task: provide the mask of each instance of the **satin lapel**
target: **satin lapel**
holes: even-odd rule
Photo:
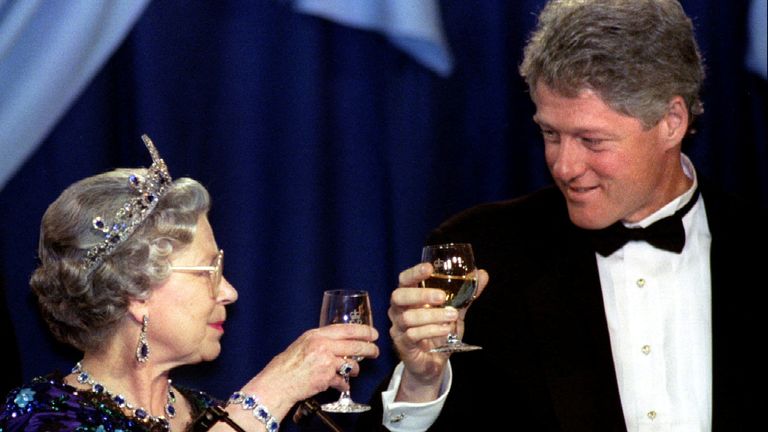
[[[586,246],[587,242],[582,233],[574,228],[568,228],[566,236],[567,242],[564,248],[552,251],[552,269],[527,292],[531,318],[540,348],[540,353],[556,412],[564,431],[624,431],[625,426],[616,379],[595,256]]]
[[[765,256],[765,238],[757,238],[751,223],[745,223],[745,214],[750,215],[748,210],[740,209],[728,201],[727,197],[702,189],[708,223],[712,237],[710,260],[712,288],[712,381],[713,431],[751,430],[757,414],[764,409],[764,403],[757,402],[760,398],[765,399],[763,386],[756,383],[765,378],[765,364],[755,347],[755,341],[763,340],[765,320],[757,317],[763,316],[766,300],[763,270],[766,263],[759,258],[761,253]],[[756,218],[755,224],[765,223],[764,219]]]
[[[727,323],[728,309],[726,305],[726,299],[720,294],[727,294],[719,288],[727,281],[727,267],[724,266],[723,261],[729,258],[723,253],[729,249],[729,244],[733,241],[722,235],[716,235],[719,216],[719,211],[708,211],[708,221],[713,233],[713,240],[711,246],[710,261],[712,288],[712,359],[713,425],[713,430],[719,430],[721,426],[728,426],[722,421],[731,417],[730,409],[727,409],[729,388],[732,384],[731,380],[726,378],[731,374],[727,371],[734,366],[731,351],[739,348],[732,345],[728,337]]]

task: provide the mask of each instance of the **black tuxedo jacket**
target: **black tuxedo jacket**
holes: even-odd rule
[[[484,350],[457,354],[450,357],[454,372],[453,385],[441,415],[429,431],[501,430],[590,432],[626,430],[618,390],[595,256],[584,231],[571,224],[561,193],[552,187],[519,199],[482,205],[460,213],[440,226],[429,238],[429,242],[472,242],[479,267],[488,270],[491,282],[467,313],[465,341],[483,346]],[[711,250],[713,346],[713,431],[751,431],[766,407],[766,361],[758,352],[766,339],[766,320],[762,318],[768,284],[760,269],[768,263],[765,213],[745,207],[704,185],[700,185],[712,238]],[[372,415],[381,422],[381,408]]]

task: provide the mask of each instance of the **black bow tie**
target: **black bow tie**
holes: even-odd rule
[[[609,256],[628,242],[632,240],[645,241],[657,248],[677,253],[682,252],[685,242],[685,232],[682,222],[682,218],[696,204],[699,194],[697,188],[688,203],[674,214],[657,221],[645,228],[627,228],[619,221],[604,229],[590,231],[591,238],[595,251],[604,256]]]

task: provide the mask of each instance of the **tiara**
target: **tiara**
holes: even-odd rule
[[[172,180],[164,161],[160,156],[151,139],[146,134],[141,137],[152,158],[152,164],[147,170],[147,176],[135,174],[130,175],[128,179],[129,186],[137,195],[129,200],[118,209],[110,222],[99,215],[92,220],[92,228],[103,234],[104,240],[89,249],[84,258],[84,266],[86,270],[91,271],[97,266],[120,244],[130,237],[133,232],[151,213],[156,206],[158,201],[166,192]]]

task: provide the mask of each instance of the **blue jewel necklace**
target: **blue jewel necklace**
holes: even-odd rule
[[[164,410],[166,416],[152,416],[144,407],[138,407],[127,401],[123,395],[114,393],[110,391],[100,383],[94,380],[88,372],[83,369],[81,362],[78,362],[72,369],[71,374],[76,375],[76,379],[79,383],[91,386],[91,389],[94,393],[106,395],[121,408],[128,409],[136,419],[142,422],[153,422],[163,424],[166,430],[170,430],[170,426],[168,419],[175,417],[176,413],[174,405],[176,401],[175,394],[171,385],[171,380],[168,378],[168,390],[167,401]]]

